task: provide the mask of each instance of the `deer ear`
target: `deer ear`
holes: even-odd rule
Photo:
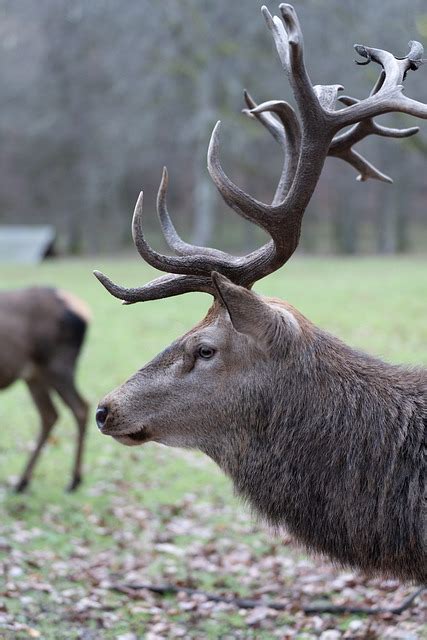
[[[273,309],[267,304],[262,299],[259,295],[245,288],[232,283],[229,279],[217,272],[212,272],[211,276],[217,293],[217,300],[227,309],[232,323],[234,327],[238,332],[250,335],[258,339],[269,334],[269,330],[277,321],[277,317]]]

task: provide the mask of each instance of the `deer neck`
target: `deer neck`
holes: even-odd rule
[[[249,502],[255,511],[272,526],[284,526],[309,548],[328,554],[345,564],[372,568],[377,561],[379,570],[387,570],[387,557],[396,559],[401,545],[399,524],[410,506],[414,520],[422,517],[422,505],[414,502],[413,485],[420,482],[421,464],[416,465],[426,441],[427,417],[427,371],[411,371],[389,365],[353,350],[327,334],[319,332],[319,339],[313,342],[304,359],[304,372],[301,376],[301,358],[292,365],[288,360],[267,386],[269,390],[258,406],[246,413],[247,425],[231,425],[228,445],[219,449],[218,442],[208,453],[232,479],[236,492]],[[406,541],[406,548],[421,545],[421,540]],[[400,478],[394,472],[399,465],[403,469]],[[387,512],[387,505],[394,504],[394,514]],[[402,572],[407,559],[401,557]]]

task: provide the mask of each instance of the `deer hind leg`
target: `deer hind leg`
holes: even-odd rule
[[[63,401],[71,410],[75,418],[78,430],[78,434],[74,465],[71,481],[67,488],[68,491],[74,491],[82,481],[82,462],[88,412],[88,405],[76,389],[73,377],[73,372],[62,369],[49,374],[49,385],[56,391]]]
[[[33,400],[39,412],[41,420],[41,425],[39,437],[35,447],[31,454],[23,473],[15,488],[15,492],[23,492],[27,487],[31,479],[33,470],[36,462],[58,417],[58,414],[52,402],[45,384],[40,379],[32,379],[26,381],[29,390]]]

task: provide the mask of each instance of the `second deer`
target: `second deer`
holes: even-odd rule
[[[32,287],[20,290],[4,291],[0,292],[0,389],[4,389],[20,378],[24,380],[40,415],[40,435],[16,488],[18,492],[24,491],[30,482],[35,464],[59,416],[51,398],[52,392],[56,393],[71,410],[75,418],[77,426],[77,438],[75,458],[71,481],[67,489],[74,490],[80,484],[82,476],[81,469],[87,419],[88,405],[76,389],[74,378],[76,365],[90,317],[90,312],[85,304],[70,293],[52,288]]]

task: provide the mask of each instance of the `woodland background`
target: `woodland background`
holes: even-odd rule
[[[240,114],[243,104],[242,88],[247,88],[258,102],[270,99],[292,99],[268,31],[260,13],[260,3],[198,0],[133,1],[97,0],[0,0],[0,223],[52,223],[58,231],[60,251],[72,253],[117,252],[130,246],[129,221],[138,192],[144,187],[149,229],[158,234],[153,208],[163,164],[167,164],[170,175],[170,206],[180,231],[198,244],[208,243],[239,252],[258,244],[261,232],[236,219],[222,204],[206,171],[206,152],[211,131],[217,119],[223,120],[222,157],[227,171],[240,186],[268,202],[281,170],[281,151],[261,126]],[[380,169],[395,178],[395,185],[356,182],[354,170],[339,160],[329,159],[304,224],[302,245],[306,252],[363,253],[425,252],[427,247],[426,184],[427,132],[403,141],[376,139],[358,145]],[[296,4],[304,31],[307,63],[313,83],[342,83],[347,94],[365,98],[376,79],[378,66],[356,67],[354,42],[391,49],[396,55],[406,55],[408,39],[427,40],[427,7],[423,0],[372,2],[365,0],[300,0]],[[408,75],[406,92],[425,101],[425,69]],[[400,115],[383,118],[398,126],[412,125],[413,119]],[[272,12],[277,11],[277,1],[265,2]]]

